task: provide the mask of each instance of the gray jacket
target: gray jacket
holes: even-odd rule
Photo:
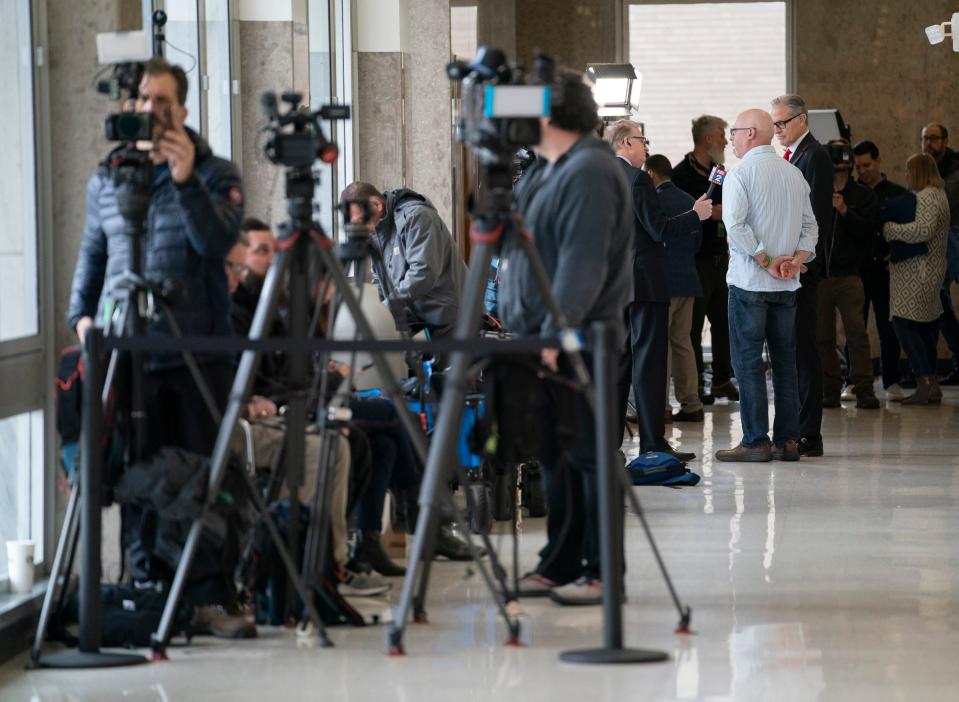
[[[539,158],[519,183],[515,205],[522,214],[551,283],[551,291],[572,327],[586,331],[590,322],[604,320],[618,324],[622,334],[623,310],[632,298],[633,211],[628,183],[621,167],[607,144],[587,134],[553,164]],[[500,265],[499,308],[507,328],[520,335],[556,336],[557,324],[548,314],[525,257],[513,242],[506,243]]]
[[[466,278],[467,268],[455,246],[449,230],[430,201],[425,197],[405,188],[385,192],[386,214],[377,225],[375,239],[381,250],[395,297],[408,299],[411,321],[437,327],[451,325],[458,316],[463,286]]]

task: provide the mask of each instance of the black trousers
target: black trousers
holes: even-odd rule
[[[800,407],[800,433],[802,437],[817,440],[821,439],[823,380],[823,373],[820,356],[817,347],[817,294],[818,278],[804,274],[801,279],[802,286],[797,292],[796,323],[796,349]]]
[[[700,279],[704,295],[695,299],[691,330],[691,339],[696,360],[700,387],[704,386],[704,364],[702,346],[702,333],[705,320],[709,318],[711,330],[712,366],[712,384],[715,386],[729,381],[732,375],[730,355],[728,319],[728,290],[726,282],[726,275],[728,267],[728,255],[721,256],[697,256],[695,260],[696,269]]]
[[[641,452],[658,451],[666,447],[663,396],[663,389],[666,385],[668,350],[668,324],[669,302],[633,302],[626,310],[627,340],[619,365],[618,384],[620,416],[619,431],[623,431],[630,382],[633,386],[636,405]]]
[[[189,372],[184,366],[145,373],[144,388],[148,428],[146,445],[148,455],[165,446],[173,446],[208,456],[212,454],[219,427],[210,415]],[[232,583],[233,564],[223,563],[223,551],[205,536],[201,541],[192,565],[184,595],[193,605],[230,604],[235,596]],[[171,581],[173,574],[151,557],[156,524],[154,512],[126,505],[122,512],[124,550],[130,575],[137,581]],[[200,372],[206,381],[221,412],[225,406],[234,375],[233,366],[221,363],[206,363],[200,366]]]
[[[889,272],[881,268],[873,267],[862,271],[861,276],[865,294],[865,304],[863,310],[863,317],[867,322],[870,305],[874,308],[876,326],[880,341],[880,358],[883,386],[887,388],[901,381],[900,364],[901,347],[890,320],[890,291]]]

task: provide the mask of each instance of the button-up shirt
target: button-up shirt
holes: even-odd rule
[[[795,291],[801,286],[798,278],[783,280],[775,278],[751,257],[762,252],[773,258],[801,251],[811,252],[813,259],[818,235],[818,229],[809,196],[809,187],[801,171],[778,156],[771,144],[752,148],[729,173],[724,182],[723,218],[730,250],[730,259],[726,280],[728,285],[755,292]]]

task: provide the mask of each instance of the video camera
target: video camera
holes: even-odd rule
[[[853,166],[854,158],[852,146],[842,141],[834,141],[827,144],[826,147],[832,161],[834,168],[851,169]]]
[[[544,54],[536,54],[532,81],[528,82],[521,68],[509,64],[503,51],[483,45],[471,62],[452,62],[446,67],[449,78],[462,83],[462,104],[460,117],[457,124],[457,139],[466,145],[485,163],[509,164],[517,148],[535,145],[540,141],[540,118],[550,116],[552,107],[561,103],[562,94],[556,83],[556,63]]]
[[[294,92],[283,92],[279,98],[290,106],[285,113],[280,114],[276,92],[266,91],[260,95],[261,109],[270,122],[262,129],[272,132],[265,148],[266,155],[274,164],[295,168],[310,168],[317,159],[331,165],[339,156],[338,146],[326,138],[319,120],[345,120],[350,118],[350,107],[345,105],[325,105],[314,111],[301,104],[302,94]],[[292,131],[283,131],[286,126],[292,126]]]

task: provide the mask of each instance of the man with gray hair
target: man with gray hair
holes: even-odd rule
[[[702,222],[702,241],[695,258],[696,270],[703,289],[702,295],[694,300],[690,337],[696,361],[700,399],[710,405],[715,397],[724,397],[734,402],[740,398],[738,392],[731,380],[727,310],[727,288],[725,280],[729,259],[725,228],[722,222],[722,186],[717,186],[711,196],[714,204],[712,217]],[[722,118],[711,115],[703,115],[692,121],[693,148],[673,170],[672,179],[676,186],[696,199],[709,189],[709,176],[713,168],[725,161],[725,150],[728,143],[725,136],[726,123]],[[710,393],[705,393],[702,336],[704,322],[708,317],[710,324],[712,363],[712,381]]]
[[[734,152],[741,160],[725,179],[726,198],[723,219],[729,236],[730,260],[727,281],[729,288],[729,321],[733,364],[739,384],[743,438],[737,447],[716,452],[716,460],[734,462],[796,461],[801,458],[797,441],[800,433],[795,320],[800,269],[815,257],[817,227],[808,194],[810,189],[800,172],[780,160],[772,146],[773,121],[765,111],[754,109],[741,113],[730,130]],[[763,358],[764,346],[768,348],[773,377],[775,410],[772,445],[769,438],[768,403]]]
[[[805,101],[800,95],[788,94],[773,98],[769,112],[777,139],[786,149],[784,158],[801,171],[810,188],[809,196],[818,227],[819,241],[831,240],[833,216],[833,165],[827,150],[812,135],[808,126],[808,112]],[[799,447],[801,455],[811,457],[824,455],[821,430],[823,403],[823,370],[817,346],[817,291],[821,268],[817,259],[801,277],[802,285],[797,295],[796,317],[796,356],[798,367],[801,436]]]

